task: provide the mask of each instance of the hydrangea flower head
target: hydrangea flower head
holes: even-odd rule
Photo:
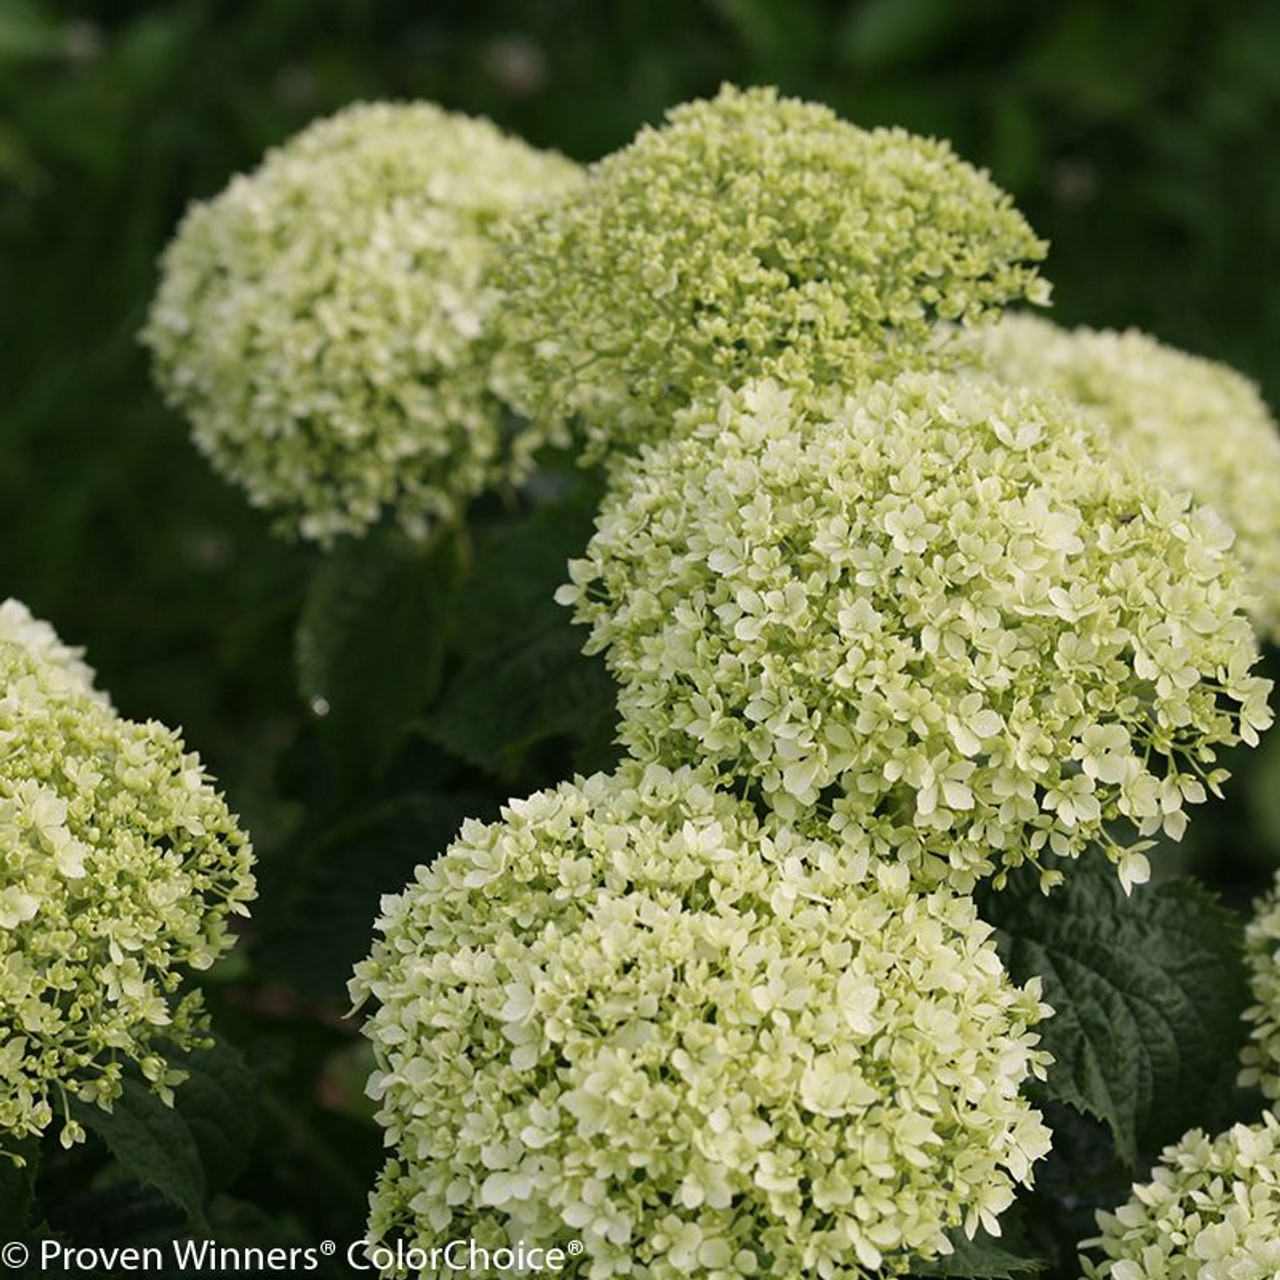
[[[959,890],[1029,859],[1040,863],[1047,887],[1061,877],[1044,855],[1073,858],[1094,841],[1106,845],[1127,887],[1149,873],[1142,849],[1118,845],[1111,824],[1180,836],[1187,807],[1226,776],[1212,766],[1217,748],[1256,738],[1269,721],[1268,682],[1249,673],[1258,655],[1221,520],[1116,459],[1067,402],[964,376],[908,373],[843,399],[810,399],[766,379],[691,408],[678,436],[645,451],[607,497],[592,542],[557,597],[592,627],[586,650],[603,653],[619,682],[620,739],[637,758],[673,765],[705,761],[725,776],[746,780],[785,816],[816,809],[869,835],[882,856],[907,862],[926,885],[948,877]]]
[[[580,414],[592,453],[605,454],[666,433],[674,411],[701,393],[766,373],[821,381],[939,358],[925,350],[936,320],[968,320],[1013,298],[1048,298],[1032,264],[1046,249],[989,176],[957,158],[947,144],[893,129],[860,130],[821,105],[778,97],[774,90],[724,88],[717,98],[673,108],[663,128],[645,128],[631,145],[594,165],[582,190],[513,224],[509,237],[509,295],[502,315],[510,348],[522,356],[513,375],[513,396],[531,416],[548,419]]]
[[[523,475],[546,434],[515,419],[492,388],[495,226],[519,205],[573,185],[578,167],[504,135],[489,123],[448,113],[430,104],[360,104],[312,125],[268,156],[252,175],[237,177],[216,199],[191,208],[163,259],[161,285],[143,336],[154,353],[156,377],[170,401],[189,416],[197,444],[223,475],[244,487],[254,504],[277,512],[282,526],[321,541],[366,529],[387,509],[415,536],[435,520],[451,518],[479,490]]]
[[[1242,1085],[1259,1085],[1268,1099],[1280,1099],[1280,874],[1272,889],[1255,904],[1254,915],[1246,927],[1245,952],[1250,974],[1250,989],[1254,1003],[1245,1011],[1245,1019],[1252,1024],[1251,1041],[1242,1052],[1243,1069],[1240,1079]]]
[[[176,734],[159,724],[123,720],[55,661],[45,661],[24,644],[0,637],[0,1140],[42,1133],[61,1116],[64,1145],[83,1136],[68,1110],[71,1097],[109,1109],[120,1090],[125,1062],[134,1061],[155,1090],[167,1099],[183,1075],[165,1060],[170,1047],[187,1048],[201,1043],[206,1024],[199,993],[182,988],[188,971],[208,968],[233,942],[227,923],[255,895],[250,845],[200,765]]]
[[[462,1236],[496,1247],[520,1241],[550,1247],[581,1239],[592,1277],[903,1275],[911,1258],[949,1252],[946,1227],[991,1228],[1048,1144],[1048,1131],[1018,1090],[1049,1063],[1032,1028],[1046,1015],[1037,980],[1020,989],[1009,980],[971,900],[944,889],[918,896],[902,868],[874,867],[866,854],[800,835],[685,772],[632,765],[512,802],[496,824],[467,823],[450,849],[400,895],[386,899],[372,956],[356,968],[352,998],[378,1003],[366,1028],[379,1062],[369,1087],[393,1152],[372,1195],[371,1239],[394,1234],[425,1250]]]
[[[96,674],[85,661],[83,649],[64,644],[50,624],[33,616],[25,604],[13,597],[0,602],[0,641],[21,645],[34,657],[46,665],[54,667],[81,691],[105,705],[109,705],[108,696],[95,687]]]
[[[1106,1258],[1100,1262],[1081,1256],[1084,1280],[1273,1280],[1280,1272],[1280,1122],[1268,1111],[1257,1125],[1238,1125],[1212,1139],[1195,1129],[1165,1150],[1148,1183],[1135,1186],[1132,1198],[1113,1212],[1097,1214],[1101,1237],[1081,1243],[1083,1248],[1101,1248]]]
[[[995,325],[977,326],[963,340],[987,369],[1015,384],[1053,389],[1096,411],[1104,425],[1143,463],[1159,471],[1168,483],[1187,490],[1200,502],[1214,507],[1236,533],[1235,551],[1249,573],[1256,600],[1250,609],[1261,632],[1280,643],[1280,432],[1256,385],[1230,367],[1171,348],[1136,330],[1122,332],[1063,329],[1038,316],[1008,315]]]

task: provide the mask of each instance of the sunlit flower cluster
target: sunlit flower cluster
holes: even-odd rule
[[[177,734],[158,724],[125,721],[85,686],[82,667],[37,623],[35,646],[0,636],[0,1141],[38,1134],[60,1120],[64,1145],[83,1135],[69,1113],[70,1098],[109,1107],[120,1091],[123,1069],[132,1060],[163,1097],[183,1078],[166,1060],[166,1052],[199,1044],[206,1024],[198,992],[183,989],[187,972],[208,968],[233,942],[227,923],[254,895],[250,846],[194,755],[187,752]]]
[[[990,1228],[1048,1146],[1048,1133],[1018,1088],[1048,1065],[1033,1029],[1047,1013],[1036,980],[1020,989],[1010,982],[971,900],[944,889],[916,894],[903,867],[874,862],[865,851],[804,835],[685,772],[633,765],[512,802],[498,823],[467,822],[452,847],[400,895],[385,899],[372,957],[356,968],[352,998],[378,1004],[366,1027],[379,1061],[370,1086],[393,1153],[374,1192],[371,1233],[427,1247],[455,1238],[554,1245],[581,1239],[591,1277],[903,1275],[912,1256],[947,1253],[946,1227]]]
[[[1213,763],[1219,748],[1256,738],[1269,721],[1268,682],[1249,673],[1257,655],[1222,520],[1116,459],[1069,403],[961,375],[911,373],[842,400],[811,401],[767,379],[691,409],[681,436],[645,451],[607,498],[585,558],[569,565],[572,581],[558,596],[592,627],[588,651],[603,651],[619,683],[620,738],[637,758],[673,764],[707,761],[728,779],[748,781],[784,817],[829,813],[886,859],[907,862],[923,884],[949,879],[959,889],[1029,858],[1055,883],[1054,856],[1073,857],[1095,841],[1107,848],[1127,888],[1149,874],[1141,846],[1121,847],[1112,827],[1180,837],[1187,809],[1227,775]]]
[[[1083,1242],[1082,1248],[1101,1248],[1105,1261],[1080,1258],[1086,1280],[1273,1280],[1280,1272],[1280,1122],[1268,1112],[1257,1125],[1237,1125],[1212,1140],[1196,1129],[1165,1150],[1148,1183],[1135,1186],[1131,1200],[1113,1213],[1098,1213],[1100,1239]]]
[[[1253,1003],[1245,1012],[1245,1019],[1252,1024],[1250,1042],[1242,1052],[1243,1069],[1240,1082],[1245,1085],[1259,1085],[1267,1098],[1280,1099],[1280,876],[1271,891],[1256,903],[1253,917],[1246,927],[1245,944]]]
[[[990,326],[978,326],[963,340],[981,363],[1013,384],[1051,388],[1093,409],[1139,461],[1158,470],[1170,484],[1186,489],[1199,501],[1214,507],[1236,532],[1235,551],[1250,574],[1256,623],[1271,639],[1280,640],[1280,432],[1254,384],[1228,366],[1172,349],[1137,331],[1064,330],[1036,316],[1016,314]]]
[[[154,352],[156,376],[170,401],[190,418],[196,443],[224,475],[244,487],[253,503],[277,513],[281,526],[320,541],[364,530],[388,510],[416,537],[435,521],[452,517],[479,490],[522,477],[546,432],[516,419],[493,390],[494,231],[518,205],[573,186],[579,169],[557,155],[538,152],[491,125],[419,103],[358,105],[312,125],[210,202],[192,207],[163,259],[163,279],[143,337]]]
[[[501,318],[513,359],[510,394],[527,413],[547,422],[579,415],[592,454],[607,454],[667,434],[674,411],[699,394],[766,373],[823,384],[942,358],[929,344],[937,320],[966,321],[1011,299],[1048,297],[1032,265],[1046,250],[1002,191],[943,143],[895,129],[861,130],[820,105],[779,97],[774,90],[724,88],[716,99],[673,108],[662,127],[644,129],[631,145],[594,165],[582,190],[513,222],[508,237],[508,295]]]

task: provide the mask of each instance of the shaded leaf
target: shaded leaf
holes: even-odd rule
[[[204,1210],[206,1183],[198,1146],[190,1128],[176,1110],[167,1107],[141,1082],[131,1077],[124,1080],[123,1091],[109,1114],[89,1105],[77,1106],[77,1117],[86,1128],[98,1134],[124,1170],[144,1186],[151,1187],[185,1212],[189,1225],[198,1232],[209,1230]]]
[[[34,1183],[39,1161],[39,1146],[37,1140],[29,1139],[19,1142],[7,1138],[3,1143],[4,1154],[0,1154],[0,1240],[22,1239],[28,1224],[34,1192]],[[10,1155],[19,1156],[25,1163],[20,1167],[10,1159]]]
[[[189,1129],[202,1162],[207,1192],[211,1193],[231,1185],[246,1165],[259,1122],[256,1079],[239,1051],[225,1040],[216,1037],[212,1048],[183,1055],[179,1064],[191,1074],[175,1093],[175,1109]]]
[[[984,1232],[980,1232],[970,1241],[961,1230],[950,1232],[955,1252],[946,1257],[927,1262],[913,1262],[913,1275],[920,1277],[952,1277],[970,1280],[1015,1280],[1019,1277],[1032,1275],[1044,1269],[1047,1264],[1038,1259],[1025,1256],[1006,1247]]]
[[[189,1225],[196,1231],[209,1231],[205,1202],[209,1192],[229,1183],[241,1169],[256,1130],[255,1082],[238,1053],[224,1041],[216,1040],[212,1049],[172,1055],[171,1062],[189,1072],[189,1079],[176,1088],[174,1107],[166,1106],[143,1081],[132,1075],[123,1080],[123,1092],[109,1113],[92,1106],[76,1103],[75,1116],[86,1128],[98,1134],[124,1171],[140,1184],[154,1189],[186,1213]]]
[[[496,775],[512,775],[532,746],[563,736],[594,745],[611,734],[616,716],[616,691],[601,658],[582,655],[587,630],[572,624],[570,611],[554,602],[556,588],[568,580],[567,561],[584,551],[592,530],[597,501],[595,491],[584,485],[558,502],[545,504],[524,520],[493,530],[482,547],[459,607],[458,636],[462,662],[425,726],[434,739],[459,757]]]
[[[344,1005],[352,966],[368,954],[381,896],[402,890],[419,864],[431,862],[452,839],[466,816],[484,816],[493,802],[465,793],[446,796],[412,793],[340,824],[305,850],[297,860],[297,885],[281,929],[263,940],[261,963],[308,998]]]
[[[382,772],[406,731],[438,686],[450,611],[451,594],[459,573],[457,545],[449,534],[441,531],[429,544],[417,545],[402,537],[386,533],[340,543],[318,567],[311,582],[296,636],[297,681],[300,693],[323,724],[324,736],[337,756],[359,775]]]
[[[1066,870],[1066,882],[1047,897],[1039,892],[1036,874],[1017,874],[1004,891],[983,893],[983,914],[997,927],[999,948],[1018,982],[1039,974],[1055,1016],[1041,1026],[1043,1044],[1055,1057],[1044,1094],[1102,1120],[1111,1131],[1122,1159],[1132,1168],[1141,1150],[1154,1151],[1193,1124],[1209,1124],[1230,1105],[1247,995],[1241,947],[1241,924],[1203,888],[1187,878],[1139,888],[1127,899],[1110,864],[1100,855],[1091,855]]]

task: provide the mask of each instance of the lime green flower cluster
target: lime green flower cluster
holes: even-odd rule
[[[106,706],[110,705],[107,695],[95,687],[96,675],[84,660],[82,649],[64,644],[49,623],[34,617],[24,603],[11,597],[0,603],[0,643],[7,642],[23,646],[31,655],[45,664],[55,666],[84,693]]]
[[[1149,1183],[1135,1186],[1132,1199],[1113,1213],[1098,1213],[1100,1238],[1083,1242],[1082,1248],[1101,1248],[1106,1259],[1098,1264],[1083,1255],[1080,1260],[1085,1280],[1273,1280],[1280,1272],[1280,1120],[1266,1112],[1258,1125],[1239,1125],[1212,1139],[1195,1129],[1164,1151]]]
[[[516,420],[494,391],[495,227],[520,204],[574,185],[580,171],[563,157],[536,151],[489,124],[421,103],[358,105],[309,127],[211,202],[191,208],[164,257],[161,286],[143,336],[154,353],[156,377],[171,403],[189,415],[196,443],[225,476],[244,487],[253,503],[277,513],[282,527],[323,542],[368,528],[387,509],[416,537],[434,521],[451,519],[479,490],[523,476],[547,432]]]
[[[510,395],[525,412],[543,422],[580,417],[591,455],[607,455],[668,434],[674,411],[699,395],[767,373],[817,386],[939,359],[930,342],[938,320],[969,320],[1012,299],[1048,300],[1032,265],[1046,250],[1008,199],[984,174],[957,158],[947,144],[893,129],[861,130],[820,105],[778,97],[774,90],[725,88],[714,100],[689,103],[671,110],[664,127],[644,130],[630,146],[598,162],[578,192],[510,223],[503,328],[512,353]]]
[[[607,499],[592,540],[558,597],[593,627],[587,650],[603,651],[620,685],[621,739],[637,758],[673,763],[707,761],[734,780],[750,780],[778,813],[798,820],[816,811],[860,832],[883,857],[907,862],[921,883],[971,888],[976,878],[1031,860],[1056,882],[1042,855],[1075,856],[1095,841],[1107,847],[1127,887],[1149,874],[1141,848],[1121,848],[1109,824],[1181,836],[1187,807],[1227,776],[1213,765],[1217,748],[1250,741],[1270,722],[1269,682],[1249,674],[1257,651],[1226,549],[1232,538],[1220,520],[1108,455],[1097,432],[1065,401],[946,373],[909,373],[842,399],[811,399],[765,379],[687,411],[681,435],[644,452]]]
[[[251,848],[199,763],[175,733],[158,724],[125,721],[84,684],[87,671],[43,624],[27,625],[20,610],[5,606],[4,617],[23,621],[24,636],[0,635],[0,1004],[0,1140],[40,1134],[60,1116],[64,1146],[84,1136],[68,1110],[72,1097],[108,1109],[121,1090],[123,1067],[132,1060],[163,1098],[183,1076],[166,1061],[167,1048],[200,1044],[205,1024],[199,992],[182,990],[186,971],[206,969],[232,944],[228,917],[244,913],[254,893]]]
[[[1032,1028],[1047,1014],[1036,980],[1020,989],[1010,982],[971,900],[944,889],[917,894],[904,867],[873,861],[863,849],[804,835],[687,772],[632,765],[513,802],[496,824],[469,822],[447,852],[400,895],[385,899],[374,950],[350,984],[354,1001],[377,1000],[367,1027],[379,1064],[370,1086],[394,1154],[374,1192],[371,1234],[401,1236],[418,1248],[469,1235],[487,1245],[585,1243],[584,1272],[596,1277],[903,1275],[911,1258],[949,1252],[946,1227],[991,1228],[1048,1144],[1048,1133],[1018,1087],[1048,1065]]]
[[[1159,471],[1166,481],[1216,509],[1236,533],[1236,554],[1249,573],[1256,598],[1252,610],[1258,628],[1273,640],[1280,641],[1280,432],[1254,384],[1227,366],[1170,348],[1137,331],[1064,330],[1033,315],[1009,315],[995,325],[977,327],[961,339],[979,363],[1012,384],[1047,387],[1090,407],[1140,462]]]
[[[1280,874],[1270,892],[1256,903],[1253,917],[1246,928],[1245,945],[1253,1004],[1245,1012],[1245,1019],[1252,1024],[1251,1041],[1242,1052],[1243,1069],[1240,1080],[1241,1085],[1258,1085],[1269,1099],[1280,1099]]]

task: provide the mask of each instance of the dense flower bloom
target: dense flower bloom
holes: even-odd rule
[[[1050,1137],[1018,1088],[1048,1065],[1032,1028],[1046,1015],[1037,980],[1020,989],[1010,982],[971,900],[944,889],[917,896],[903,868],[874,867],[866,853],[798,834],[685,772],[629,766],[512,802],[497,824],[466,823],[452,847],[399,896],[386,898],[372,957],[357,968],[351,994],[379,1005],[366,1027],[379,1063],[369,1087],[393,1152],[372,1198],[371,1236],[397,1235],[424,1249],[459,1237],[550,1246],[583,1240],[582,1273],[597,1277],[902,1275],[911,1256],[949,1251],[944,1227],[992,1228]]]
[[[84,692],[105,705],[110,704],[106,694],[95,688],[95,672],[83,659],[83,650],[63,643],[50,624],[33,616],[25,604],[12,597],[0,602],[0,642],[6,641],[24,646],[30,654],[44,663],[56,665]]]
[[[528,413],[548,421],[580,414],[593,454],[625,449],[670,430],[673,411],[700,393],[764,373],[822,381],[940,358],[925,350],[936,320],[968,320],[1011,299],[1048,297],[1032,265],[1046,250],[1002,191],[943,143],[895,129],[860,130],[820,105],[778,97],[774,91],[724,88],[716,99],[675,107],[662,128],[645,128],[631,145],[594,165],[584,189],[512,223],[508,237],[508,297],[501,316],[510,349],[521,356],[512,372],[511,395]]]
[[[416,536],[437,518],[449,518],[483,487],[522,476],[545,434],[517,421],[492,389],[494,226],[520,204],[574,184],[578,167],[500,133],[493,125],[421,104],[360,104],[307,128],[209,203],[192,207],[163,258],[162,282],[143,336],[154,352],[156,377],[171,402],[190,416],[196,443],[223,474],[245,487],[253,503],[279,513],[282,526],[322,541],[365,530],[386,507]]]
[[[1255,740],[1270,719],[1267,681],[1249,674],[1257,654],[1222,521],[1117,459],[1067,402],[969,377],[911,373],[821,405],[766,379],[691,408],[679,436],[644,452],[607,497],[592,542],[557,597],[593,627],[587,651],[603,651],[619,683],[620,739],[636,757],[672,765],[706,761],[727,777],[749,780],[785,816],[828,805],[881,855],[906,862],[926,885],[948,877],[958,889],[1030,858],[1056,883],[1043,855],[1075,856],[1094,841],[1106,845],[1127,887],[1148,874],[1141,847],[1121,848],[1111,823],[1180,836],[1187,806],[1227,776],[1213,765],[1217,747]]]
[[[1280,1122],[1268,1112],[1257,1125],[1237,1125],[1212,1140],[1199,1130],[1190,1131],[1180,1142],[1165,1149],[1149,1183],[1135,1186],[1131,1200],[1113,1213],[1098,1213],[1101,1238],[1083,1242],[1082,1248],[1101,1248],[1106,1259],[1098,1264],[1082,1256],[1081,1263],[1086,1280],[1273,1280],[1280,1272]]]
[[[1253,1026],[1250,1043],[1242,1052],[1243,1069],[1239,1083],[1246,1085],[1258,1084],[1269,1099],[1280,1099],[1280,875],[1270,892],[1256,903],[1253,918],[1246,927],[1245,942],[1246,956],[1250,972],[1250,988],[1254,1002],[1243,1015]]]
[[[982,364],[1013,384],[1051,388],[1091,408],[1141,463],[1160,470],[1166,481],[1190,492],[1198,501],[1213,506],[1236,533],[1235,551],[1249,572],[1256,601],[1252,610],[1259,629],[1280,642],[1280,433],[1255,384],[1227,366],[1170,348],[1137,331],[1065,330],[1039,317],[1017,314],[990,326],[978,326],[962,340]]]
[[[185,1048],[200,1043],[205,1025],[199,992],[182,990],[187,971],[207,968],[231,943],[228,916],[243,913],[254,892],[249,844],[194,756],[185,751],[178,735],[156,723],[138,724],[121,718],[82,685],[81,673],[59,661],[45,661],[24,644],[0,637],[0,1139],[41,1133],[60,1115],[66,1145],[82,1136],[67,1110],[71,1096],[108,1108],[120,1091],[123,1066],[132,1059],[162,1097],[182,1078],[164,1057],[170,1045]]]

